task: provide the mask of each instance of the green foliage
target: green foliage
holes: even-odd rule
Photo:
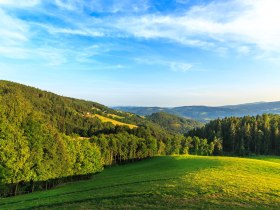
[[[163,128],[168,130],[172,132],[181,133],[185,133],[192,129],[203,126],[203,123],[199,122],[194,120],[188,119],[174,115],[164,112],[156,112],[158,113],[154,113],[148,116],[145,118],[159,125]]]
[[[278,115],[272,115],[265,114],[254,117],[247,116],[243,117],[233,117],[222,119],[213,120],[201,128],[198,128],[189,132],[188,135],[193,136],[197,136],[201,138],[207,138],[211,142],[213,142],[221,148],[222,146],[224,154],[230,154],[242,156],[249,155],[280,155],[280,136],[279,132],[280,116]],[[214,149],[214,154],[222,154]]]
[[[39,189],[47,189],[57,184],[57,179],[62,181],[68,177],[90,174],[101,171],[104,165],[109,165],[142,159],[156,155],[171,154],[188,154],[192,141],[188,140],[182,135],[171,133],[151,121],[132,114],[114,111],[97,103],[63,97],[54,94],[11,82],[0,81],[0,148],[1,182],[7,186],[0,194],[4,196],[19,193],[23,191],[33,191]],[[109,122],[102,123],[95,115],[102,116],[107,119],[117,119],[121,125],[137,125],[134,129],[124,126],[115,125]],[[204,147],[198,154],[209,155]],[[204,146],[208,148],[208,143],[204,140]]]

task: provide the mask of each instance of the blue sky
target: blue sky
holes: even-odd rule
[[[280,1],[275,0],[111,0],[0,0],[0,78],[19,82],[63,95],[95,101],[109,106],[120,105],[159,106],[212,105],[236,104],[250,102],[280,100],[280,81],[280,23]]]

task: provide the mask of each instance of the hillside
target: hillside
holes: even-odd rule
[[[74,177],[84,176],[102,171],[104,166],[120,162],[149,157],[162,153],[171,153],[170,147],[164,147],[167,142],[170,146],[178,138],[158,125],[140,117],[132,114],[116,111],[97,103],[65,97],[31,87],[7,81],[0,81],[0,187],[0,197],[14,195],[23,192],[30,192],[50,188],[61,182],[70,180]],[[161,150],[157,149],[158,144],[162,146]],[[112,144],[108,149],[108,141]]]
[[[233,116],[240,117],[247,115],[255,116],[255,115],[267,113],[276,114],[280,114],[280,102],[260,102],[258,103],[253,103],[237,105],[221,106],[216,107],[204,106],[186,106],[170,108],[158,107],[135,107],[131,106],[125,107],[126,106],[120,107],[113,107],[117,110],[120,110],[133,113],[144,116],[149,115],[153,113],[160,112],[165,112],[183,117],[201,121],[203,122],[208,121],[215,119]]]
[[[125,126],[131,128],[135,128],[139,125],[149,126],[155,129],[160,129],[159,126],[134,114],[114,110],[98,103],[61,96],[46,91],[12,82],[0,80],[0,93],[2,109],[9,106],[18,106],[18,111],[23,110],[21,111],[30,112],[27,109],[40,113],[45,119],[47,121],[53,124],[59,131],[68,135],[76,134],[85,137],[90,137],[95,134],[102,133],[114,132],[115,126]],[[6,114],[10,111],[7,107],[5,115]]]
[[[280,155],[280,115],[264,114],[262,115],[253,116],[237,117],[232,117],[221,119],[217,119],[205,124],[205,126],[190,131],[186,134],[190,136],[195,136],[208,139],[208,141],[213,141],[218,140],[222,141],[223,151],[226,154],[243,156],[253,155]]]
[[[280,207],[280,164],[272,160],[279,161],[277,157],[271,157],[267,160],[260,156],[261,160],[255,159],[220,157],[182,156],[169,156],[165,157],[159,157],[130,164],[108,168],[103,172],[94,176],[89,180],[62,185],[52,190],[8,198],[0,199],[0,208],[4,210],[7,209],[32,209],[36,208],[41,209],[279,209]]]
[[[168,130],[152,121],[133,114],[114,110],[97,103],[65,97],[31,87],[7,81],[0,81],[0,189],[0,197],[15,195],[22,193],[51,188],[59,183],[68,181],[73,179],[77,180],[95,173],[103,172],[104,166],[110,166],[117,163],[129,162],[159,155],[182,154],[194,154],[211,155],[218,146],[215,142],[208,143],[206,139],[187,138],[181,134]]]
[[[159,125],[163,128],[173,132],[180,133],[186,133],[192,129],[203,126],[203,123],[198,122],[193,120],[180,117],[168,113],[162,112],[157,112],[159,113],[154,113],[150,115],[146,116],[146,120],[147,119]]]

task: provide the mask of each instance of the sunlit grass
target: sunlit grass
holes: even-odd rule
[[[250,158],[255,159],[256,159],[272,162],[279,163],[280,165],[280,156],[254,156]]]
[[[103,122],[109,122],[113,124],[114,125],[127,126],[131,129],[135,128],[138,126],[131,124],[129,124],[117,121],[118,120],[111,119],[98,114],[93,114],[92,117],[96,117],[98,118]]]
[[[280,164],[275,162],[243,158],[219,157],[183,156],[168,156],[166,157],[159,157],[125,165],[107,168],[101,173],[96,175],[90,180],[67,184],[48,191],[8,198],[0,200],[0,209],[42,208],[43,209],[94,209],[280,209]]]
[[[113,114],[107,114],[107,116],[120,119],[124,119],[125,117],[120,116]]]

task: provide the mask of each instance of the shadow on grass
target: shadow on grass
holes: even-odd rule
[[[160,179],[157,179],[147,180],[132,182],[125,183],[112,185],[108,186],[99,187],[95,187],[88,189],[84,190],[80,190],[64,193],[62,193],[58,195],[47,196],[38,198],[27,199],[23,201],[33,201],[50,198],[54,197],[63,196],[79,193],[84,192],[89,192],[91,191],[104,189],[113,188],[117,187],[130,185],[137,184],[153,182],[161,181],[176,180],[181,179],[179,178],[164,178]],[[22,201],[14,201],[16,202],[12,202],[4,203],[0,204],[0,206],[15,204],[24,202]],[[94,199],[96,198],[91,198]]]
[[[139,162],[139,166],[137,166],[137,163],[132,164],[132,171],[138,171],[141,167],[141,171],[145,171],[143,173],[147,175],[147,178],[153,175],[156,176],[161,173],[163,174],[168,173],[165,175],[169,176],[169,177],[141,180],[131,182],[127,182],[118,184],[114,184],[105,186],[94,187],[88,188],[84,190],[75,190],[70,192],[66,192],[55,195],[45,195],[47,196],[25,199],[18,201],[9,201],[4,203],[0,203],[0,208],[8,207],[10,205],[15,205],[22,204],[25,202],[34,202],[50,198],[59,197],[81,193],[106,189],[114,188],[123,186],[139,184],[144,183],[149,183],[163,181],[176,180],[180,180],[182,174],[194,172],[199,170],[208,168],[221,166],[220,160],[216,159],[207,159],[204,157],[194,157],[196,158],[185,156],[170,156],[168,157],[155,157],[154,160],[156,161],[147,162],[143,161]],[[96,198],[83,198],[71,201],[53,203],[48,205],[42,205],[38,204],[38,206],[34,205],[32,208],[44,208],[57,206],[65,204],[69,204],[85,202],[92,200],[92,201],[96,201],[104,199],[114,199],[120,197],[126,197],[126,195],[122,196],[107,196]],[[120,172],[118,167],[118,173],[121,173],[121,169]],[[132,197],[137,195],[128,195]],[[129,174],[130,177],[134,174]],[[145,163],[143,166],[141,163]],[[5,202],[5,199],[1,200]],[[155,172],[158,174],[153,174]]]

